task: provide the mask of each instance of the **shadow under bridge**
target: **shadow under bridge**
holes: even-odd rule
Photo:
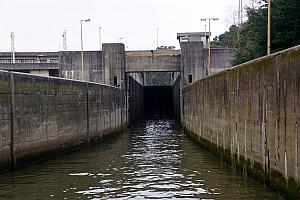
[[[180,72],[147,72],[139,73],[127,73],[126,77],[127,79],[127,90],[129,121],[132,122],[146,118],[148,119],[155,118],[171,118],[180,119]]]

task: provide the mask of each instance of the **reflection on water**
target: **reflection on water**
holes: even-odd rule
[[[241,176],[237,176],[228,169],[222,167],[219,162],[203,151],[180,131],[178,122],[170,120],[153,120],[136,124],[126,133],[120,135],[101,144],[48,161],[9,173],[0,175],[0,199],[278,199],[279,197],[254,181]]]

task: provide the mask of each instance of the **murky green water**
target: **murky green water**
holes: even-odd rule
[[[188,138],[184,136],[179,127],[178,122],[170,120],[154,120],[136,124],[126,133],[104,142],[98,145],[65,155],[58,158],[21,169],[13,172],[0,175],[0,199],[127,199],[279,199],[279,196],[252,180],[244,177],[235,175],[230,169],[223,168],[220,163],[209,154],[204,152]]]

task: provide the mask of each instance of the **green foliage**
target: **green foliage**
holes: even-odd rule
[[[295,46],[300,44],[300,0],[272,0],[271,7],[271,52],[273,53],[290,47]],[[262,56],[266,55],[267,49],[267,14],[268,10],[266,6],[258,9],[248,9],[247,11],[248,21],[242,25],[241,34],[241,39],[240,43],[237,47],[237,53],[234,60],[234,64],[239,64]]]
[[[237,51],[233,63],[236,65],[262,56],[266,54],[267,50],[267,9],[260,9],[248,8],[247,11],[248,21],[243,24],[240,33],[240,42],[236,44]]]
[[[267,6],[261,6],[257,8],[247,8],[247,16],[248,20],[242,24],[239,32],[240,40],[238,43],[238,28],[234,25],[226,32],[217,37],[212,44],[213,47],[234,47],[237,49],[233,64],[237,65],[265,55],[267,54],[267,17],[268,10]],[[295,46],[300,44],[300,0],[272,0],[271,7],[271,51],[272,53]]]
[[[169,72],[149,72],[147,73],[146,74],[146,84],[149,85],[154,85],[152,86],[157,85],[155,86],[160,85],[170,85],[171,83],[171,73]]]
[[[274,51],[277,51],[298,45],[300,44],[300,0],[274,0],[274,3],[272,3],[272,20],[271,18],[272,24],[271,28],[272,34],[271,32],[272,41],[271,46]]]
[[[216,48],[232,48],[236,47],[237,43],[237,35],[238,27],[234,25],[232,25],[229,29],[229,31],[227,31],[224,33],[220,35],[215,37],[211,43],[211,47]]]

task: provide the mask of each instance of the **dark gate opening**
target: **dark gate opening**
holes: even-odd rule
[[[127,88],[129,122],[132,123],[136,121],[142,120],[145,118],[149,119],[154,118],[172,118],[180,120],[180,77],[178,76],[175,81],[170,81],[169,85],[147,85],[140,76],[134,76],[128,75],[127,78],[128,81]]]
[[[173,90],[172,86],[145,86],[144,89],[144,114],[146,118],[158,117],[169,118],[174,116],[173,105]]]

